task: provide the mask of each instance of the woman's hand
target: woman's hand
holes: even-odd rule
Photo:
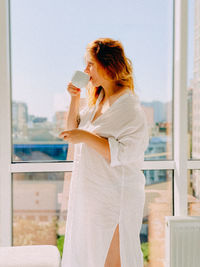
[[[61,132],[59,136],[59,137],[64,139],[66,141],[70,143],[76,144],[79,143],[84,142],[87,136],[88,132],[84,130],[78,129],[72,129],[74,130],[65,131]]]
[[[72,84],[72,82],[70,82],[69,84],[68,82],[67,89],[67,90],[71,96],[80,97],[81,90],[82,89],[78,88]]]
[[[80,129],[75,129],[67,131],[60,132],[62,133],[58,136],[71,143],[76,144],[82,142],[89,146],[95,150],[100,154],[107,160],[110,162],[111,158],[110,149],[108,141],[108,139],[100,136],[98,135],[94,132],[90,132]]]

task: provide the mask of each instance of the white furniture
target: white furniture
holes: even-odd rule
[[[0,267],[60,267],[60,261],[61,263],[60,254],[58,249],[56,246],[48,245],[43,245],[35,246],[37,245],[32,245],[31,246],[27,246],[5,247],[0,247]]]
[[[165,219],[166,222],[165,227],[165,232],[166,236],[165,241],[166,241],[165,245],[166,257],[166,267],[200,267],[200,216],[166,216]]]

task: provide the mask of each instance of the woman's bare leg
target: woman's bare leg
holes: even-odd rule
[[[111,243],[107,256],[104,267],[121,267],[120,254],[119,234],[119,224],[118,224],[115,230]]]

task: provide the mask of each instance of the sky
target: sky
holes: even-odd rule
[[[84,56],[86,47],[88,43],[100,37],[109,37],[121,41],[124,47],[126,55],[133,62],[135,89],[141,101],[150,102],[156,100],[164,102],[171,100],[172,94],[172,35],[173,1],[153,0],[123,0],[110,0],[92,1],[72,0],[11,0],[11,56],[12,78],[12,96],[13,100],[27,103],[29,114],[46,117],[51,121],[56,111],[66,110],[70,102],[70,96],[66,89],[75,70],[84,70]],[[190,0],[189,5],[188,80],[193,77],[193,0]],[[81,97],[86,97],[84,87],[81,92]]]

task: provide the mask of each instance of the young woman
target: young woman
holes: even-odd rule
[[[69,83],[67,89],[71,96],[71,103],[67,123],[67,130],[61,133],[60,137],[69,142],[75,144],[74,162],[71,180],[65,238],[62,262],[62,267],[143,267],[143,257],[141,249],[139,236],[142,223],[145,194],[145,178],[141,170],[145,152],[149,139],[146,119],[138,98],[134,91],[134,87],[131,62],[126,56],[121,42],[108,38],[101,38],[88,44],[86,51],[86,65],[85,72],[91,77],[87,90],[88,105],[79,113],[80,89]]]

